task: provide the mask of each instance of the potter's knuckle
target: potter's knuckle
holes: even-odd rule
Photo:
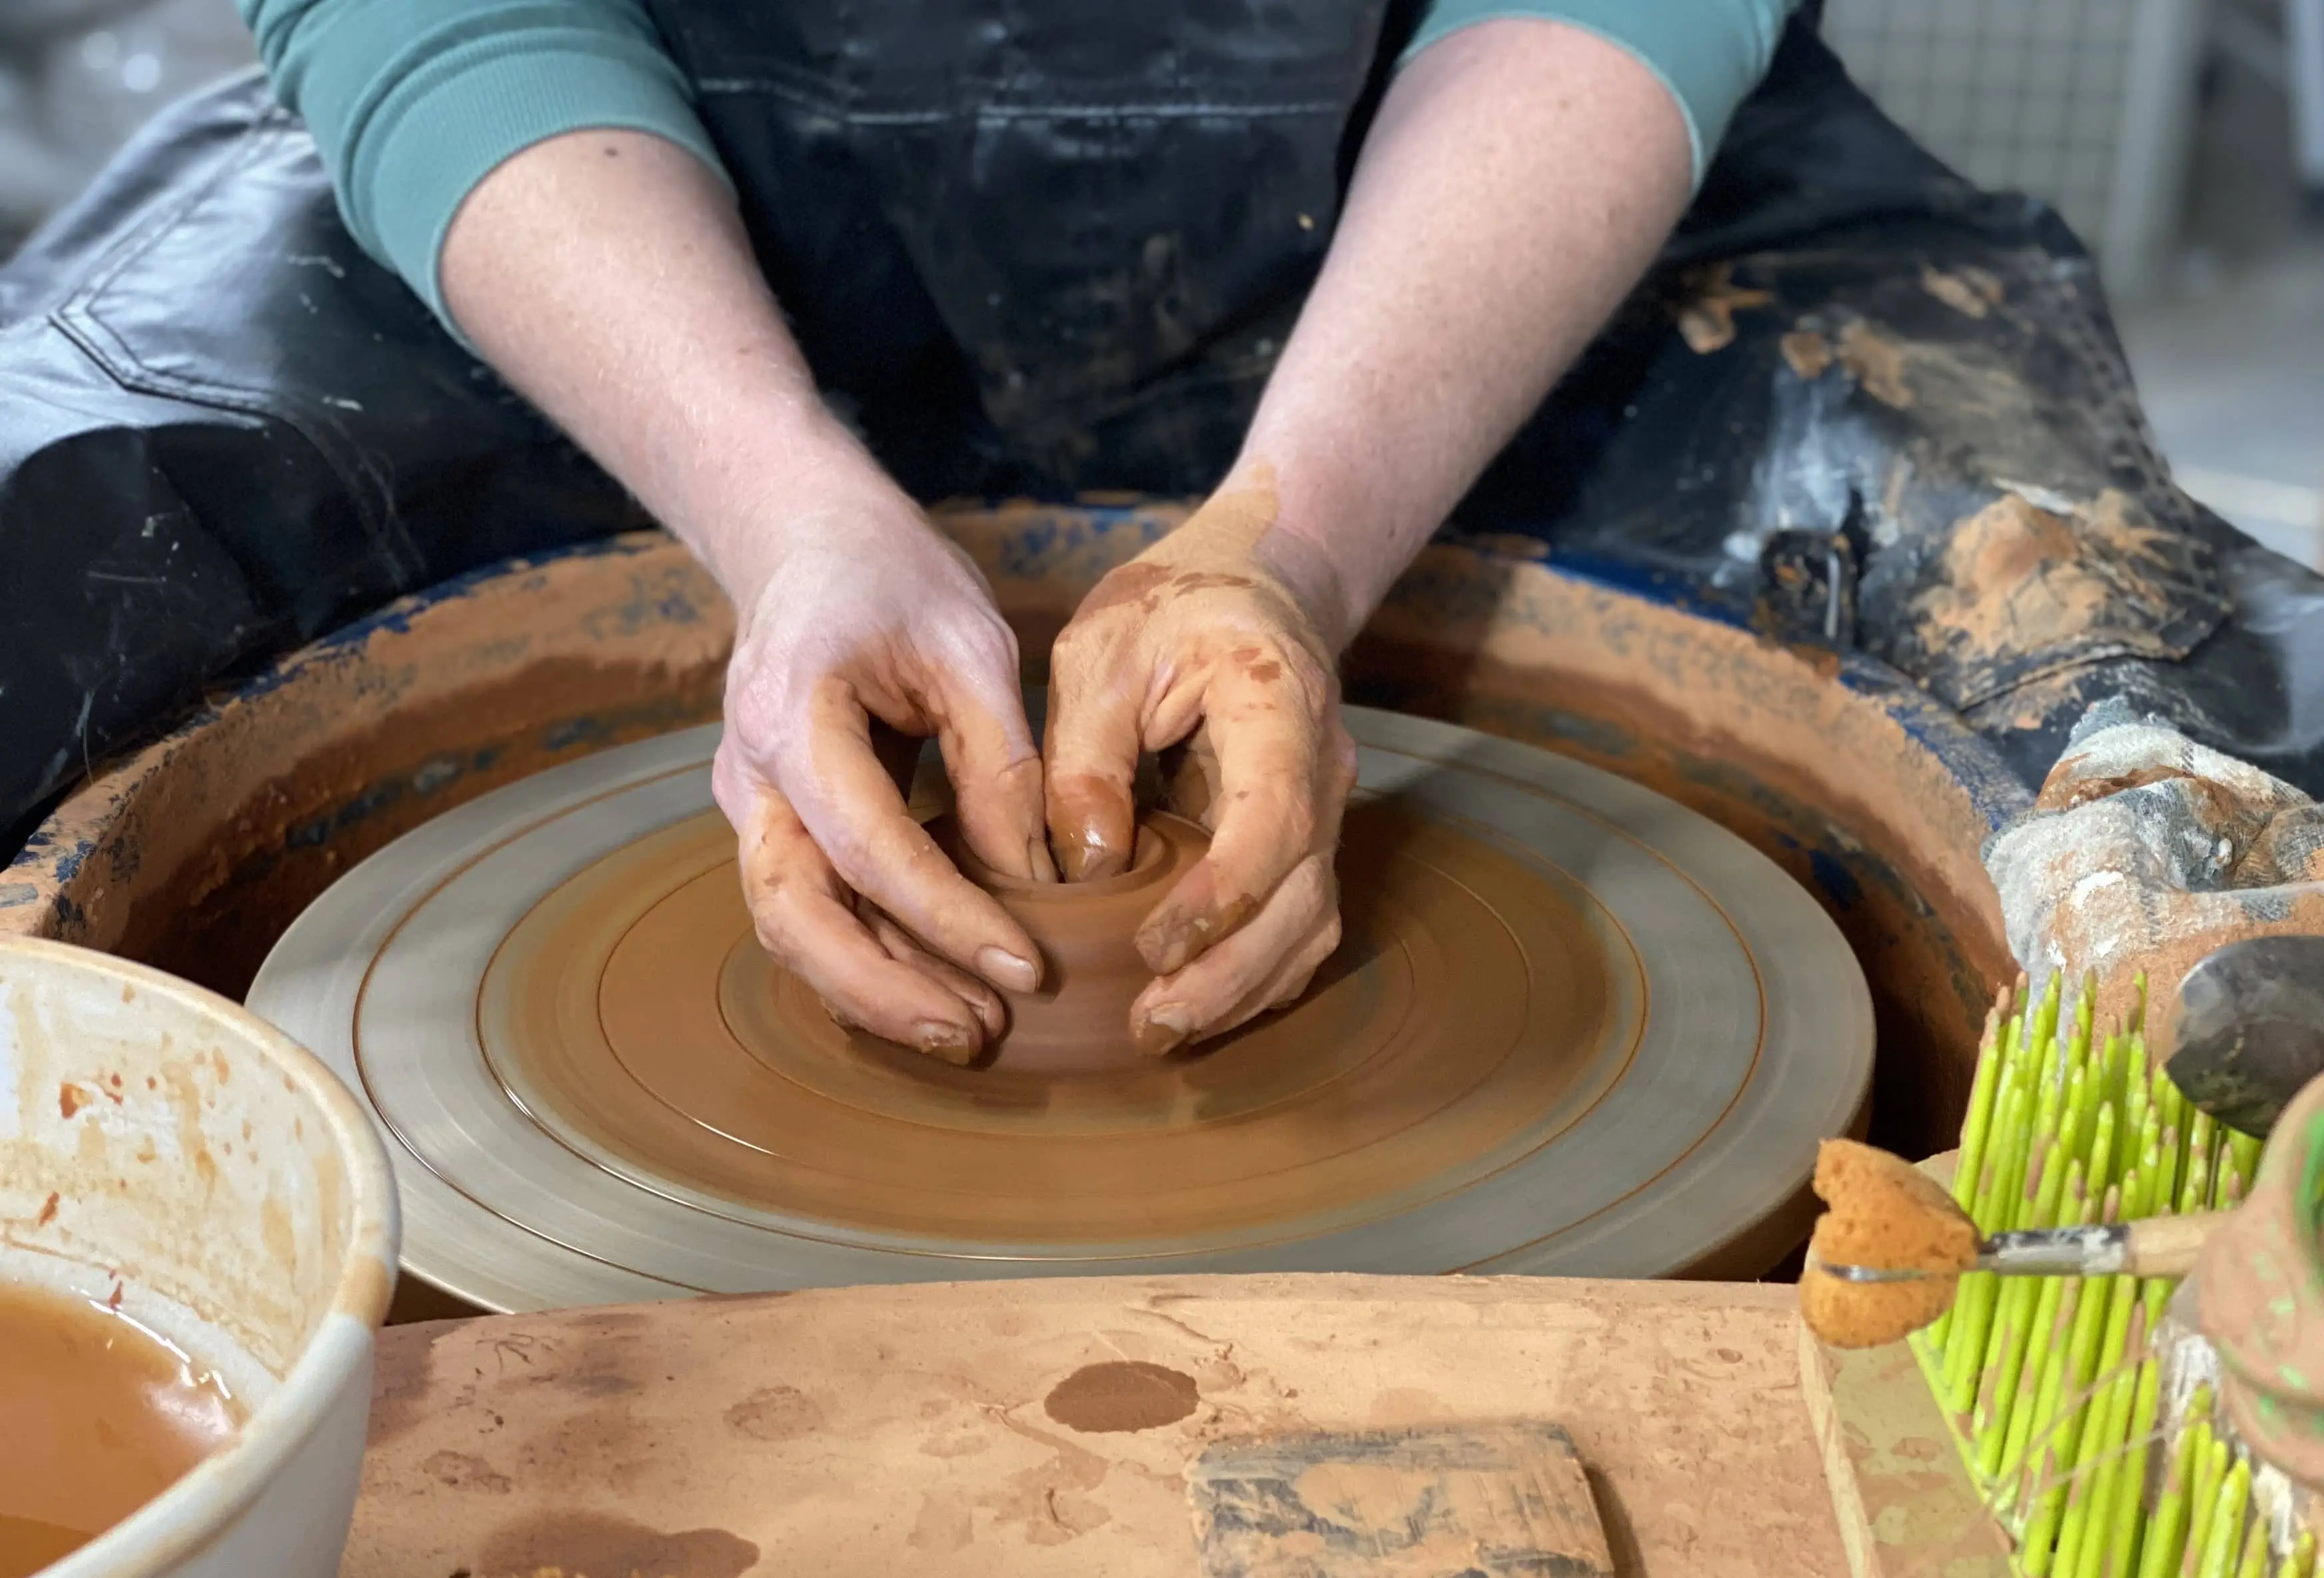
[[[792,940],[800,932],[805,920],[806,896],[796,870],[784,862],[770,860],[761,862],[752,904],[754,922],[761,932]]]
[[[1342,917],[1334,903],[1318,932],[1312,954],[1310,967],[1311,970],[1337,950],[1343,938],[1343,929]]]
[[[1336,913],[1336,897],[1328,866],[1318,857],[1311,855],[1296,867],[1286,882],[1290,896],[1307,913],[1319,917],[1328,912]]]
[[[765,904],[753,910],[753,931],[762,950],[779,966],[793,974],[812,981],[818,974],[809,950],[802,947],[797,936],[793,919],[775,913],[776,901],[771,895]]]
[[[738,698],[730,693],[726,714],[727,726],[741,752],[764,768],[797,751],[808,736],[811,710],[810,693],[785,682],[752,686]]]
[[[1077,619],[1060,630],[1052,646],[1053,665],[1068,670],[1078,670],[1094,665],[1110,646],[1109,638],[1095,619]]]
[[[724,720],[731,740],[753,746],[762,745],[776,729],[778,714],[775,706],[762,685],[729,686],[724,708]]]
[[[838,849],[826,849],[825,853],[839,880],[855,895],[880,895],[887,885],[882,882],[883,873],[874,854],[869,850],[852,843]]]
[[[1303,643],[1286,638],[1278,645],[1278,659],[1286,681],[1314,712],[1320,715],[1327,707],[1332,696],[1333,674],[1331,668]]]
[[[744,784],[740,772],[723,748],[714,764],[711,787],[714,802],[740,835],[743,833],[752,808],[753,794]]]
[[[1014,636],[1005,624],[995,619],[974,618],[957,622],[943,632],[937,644],[940,657],[977,678],[1003,674],[1013,677],[1019,663],[1019,648]]]
[[[1304,795],[1293,794],[1286,798],[1280,815],[1279,827],[1280,849],[1305,851],[1312,848],[1319,823],[1316,804]],[[1295,868],[1286,876],[1296,881],[1304,867]]]
[[[857,893],[884,906],[924,891],[935,876],[935,867],[943,862],[942,853],[924,840],[914,841],[883,828],[861,845],[851,847],[844,859],[835,858],[834,865],[843,880]]]

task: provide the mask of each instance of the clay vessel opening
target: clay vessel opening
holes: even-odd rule
[[[1140,819],[1130,868],[1119,876],[1075,883],[1036,883],[996,875],[969,852],[953,817],[940,817],[928,823],[929,833],[971,881],[992,894],[1031,936],[1042,955],[1043,986],[1034,994],[1003,992],[1010,1024],[982,1066],[1046,1076],[1093,1076],[1151,1068],[1153,1061],[1130,1039],[1131,1004],[1154,977],[1134,945],[1138,927],[1207,848],[1209,837],[1197,823],[1158,812]]]

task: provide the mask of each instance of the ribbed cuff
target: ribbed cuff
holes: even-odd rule
[[[330,170],[342,213],[357,243],[402,277],[448,325],[437,272],[444,236],[466,197],[499,164],[541,140],[587,128],[623,129],[659,135],[690,151],[727,179],[691,106],[688,84],[667,53],[640,0],[238,0],[283,101],[304,117]]]
[[[1678,105],[1689,131],[1694,181],[1699,184],[1734,112],[1763,78],[1794,0],[1436,0],[1403,58],[1405,61],[1449,34],[1486,21],[1518,18],[1557,22],[1580,28],[1629,53],[1656,77]]]

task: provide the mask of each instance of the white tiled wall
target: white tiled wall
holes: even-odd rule
[[[2087,238],[2104,234],[2127,90],[2135,0],[1830,0],[1823,32],[1858,79],[1890,115],[1961,173],[1982,186],[2028,192],[2052,203]]]
[[[2126,287],[2144,271],[2172,208],[2200,45],[2204,0],[1829,0],[1823,33],[1876,102],[1940,157],[1982,187],[2031,193],[2057,207]]]

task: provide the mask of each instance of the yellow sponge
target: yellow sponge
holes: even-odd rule
[[[1830,1209],[1816,1224],[1799,1290],[1803,1317],[1816,1336],[1835,1348],[1860,1348],[1894,1343],[1933,1321],[1951,1305],[1960,1271],[1974,1268],[1979,1239],[1975,1225],[1942,1188],[1897,1156],[1849,1140],[1826,1140],[1820,1149],[1812,1187]],[[1930,1272],[1921,1280],[1886,1283],[1850,1283],[1817,1270],[1819,1263]]]

